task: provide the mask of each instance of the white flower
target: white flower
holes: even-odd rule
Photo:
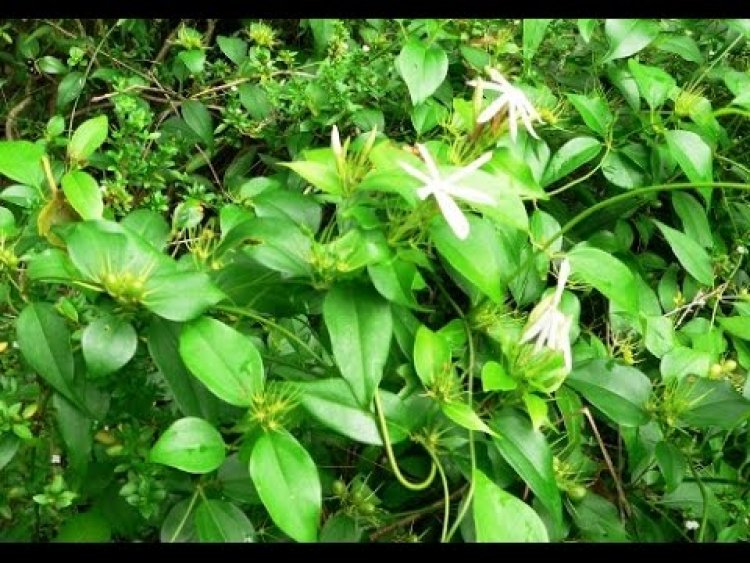
[[[697,530],[700,526],[699,522],[695,520],[688,520],[683,523],[687,531],[688,530]]]
[[[61,464],[61,456],[58,454],[52,454],[50,460],[52,465],[57,465]]]
[[[336,125],[334,125],[331,132],[331,147],[334,154],[338,159],[343,153],[339,131]]]
[[[534,352],[538,352],[545,346],[553,350],[562,351],[565,365],[569,372],[572,368],[572,357],[569,333],[572,318],[564,314],[559,308],[560,303],[567,279],[570,273],[570,264],[566,257],[562,262],[559,268],[557,286],[554,294],[547,297],[540,301],[530,314],[528,322],[521,339],[521,344],[535,340]]]
[[[465,178],[476,171],[493,157],[491,151],[484,154],[471,163],[450,175],[442,178],[435,162],[425,146],[421,144],[416,145],[427,167],[428,175],[404,162],[399,162],[400,166],[409,174],[425,184],[416,191],[418,197],[423,200],[433,194],[446,221],[459,239],[463,240],[467,238],[469,233],[469,222],[453,198],[461,199],[471,203],[491,205],[496,203],[490,196],[478,190],[472,188],[459,186],[457,182]]]
[[[477,123],[484,123],[488,121],[507,106],[509,115],[508,119],[511,137],[515,142],[517,134],[517,119],[521,119],[527,131],[535,138],[540,139],[532,126],[532,120],[536,120],[543,124],[542,118],[521,89],[510,84],[500,72],[494,69],[487,69],[492,81],[478,80],[468,81],[469,85],[481,90],[491,90],[500,92],[500,96],[491,102],[487,108],[481,112],[477,119]]]

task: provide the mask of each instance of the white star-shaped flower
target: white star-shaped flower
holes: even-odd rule
[[[492,152],[487,152],[469,164],[445,178],[441,177],[440,171],[426,147],[420,143],[416,145],[427,167],[428,175],[405,162],[399,162],[400,166],[409,174],[425,184],[416,191],[418,197],[423,200],[433,194],[446,221],[458,238],[462,240],[468,238],[470,226],[467,219],[453,198],[460,199],[470,203],[491,205],[496,202],[487,194],[473,188],[458,186],[458,182],[475,172],[492,158]]]
[[[502,74],[495,69],[487,69],[492,81],[478,80],[468,81],[468,85],[483,90],[491,90],[500,92],[500,96],[495,99],[480,114],[477,119],[478,124],[487,122],[507,106],[508,110],[508,120],[511,138],[515,141],[517,134],[517,122],[520,118],[529,134],[535,138],[540,139],[532,126],[532,120],[536,120],[543,124],[542,118],[522,90],[510,84]]]
[[[534,351],[538,352],[544,347],[562,352],[566,368],[569,372],[572,368],[572,354],[569,334],[572,318],[564,314],[559,308],[560,303],[565,286],[570,273],[570,264],[566,257],[562,262],[559,268],[557,284],[555,293],[541,300],[533,310],[529,316],[528,322],[521,339],[521,344],[535,340]]]

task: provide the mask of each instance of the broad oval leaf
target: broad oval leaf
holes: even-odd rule
[[[220,433],[209,423],[201,418],[193,417],[186,417],[176,421],[165,430],[150,451],[149,457],[150,461],[176,468],[189,473],[198,474],[210,473],[220,467],[226,457],[226,446]]]
[[[396,60],[396,66],[399,73],[406,82],[412,102],[415,106],[423,102],[434,93],[446,77],[448,69],[448,58],[444,50],[435,44],[427,48],[420,40],[411,39],[402,48]]]
[[[541,186],[547,186],[566,176],[584,164],[597,156],[601,150],[601,142],[591,137],[577,137],[565,143],[555,154],[551,159],[545,171]]]
[[[81,339],[82,352],[86,362],[89,374],[94,377],[103,377],[117,371],[130,361],[137,349],[138,339],[136,331],[130,323],[117,318],[100,318],[89,324],[83,332]]]
[[[261,499],[275,524],[285,533],[298,542],[316,542],[318,535],[318,528],[322,510],[322,492],[316,464],[307,452],[292,435],[286,432],[264,433],[257,441],[252,450],[249,466],[249,472]]]
[[[703,247],[695,241],[683,233],[664,224],[656,220],[653,220],[667,241],[678,260],[688,273],[701,283],[708,286],[713,286],[714,276],[711,258]]]
[[[89,174],[83,171],[77,170],[67,173],[61,180],[62,188],[68,201],[75,211],[85,220],[90,220],[101,219],[104,208],[101,191],[95,179]]]
[[[648,377],[636,368],[617,364],[613,361],[604,359],[594,359],[575,367],[566,380],[566,384],[583,395],[588,401],[616,423],[625,426],[640,426],[646,424],[650,418],[646,405],[651,393],[652,385]]]
[[[46,152],[42,146],[26,141],[1,141],[0,146],[0,174],[18,183],[40,189],[45,177],[42,165],[42,158]]]
[[[584,122],[589,128],[603,137],[606,137],[607,132],[613,121],[614,117],[605,100],[598,96],[590,97],[580,94],[567,94],[569,100],[574,106],[581,116]]]
[[[414,351],[413,357],[416,371],[423,384],[428,388],[432,385],[433,380],[441,373],[448,371],[451,365],[451,351],[447,341],[441,334],[434,332],[422,324],[417,331],[415,336]]]
[[[696,183],[708,183],[713,181],[713,159],[711,147],[697,134],[691,131],[677,130],[665,131],[665,137],[670,153],[689,180]],[[707,203],[711,202],[711,188],[698,188],[699,192]]]
[[[205,543],[249,543],[254,542],[255,530],[251,522],[242,510],[232,503],[214,499],[207,499],[200,503],[195,511],[194,524],[199,541]]]
[[[640,51],[653,41],[659,35],[659,27],[656,23],[641,19],[606,19],[605,24],[605,32],[609,45],[609,50],[602,62],[628,57]]]
[[[441,411],[451,420],[455,423],[464,428],[475,431],[484,432],[491,435],[495,435],[494,431],[491,429],[467,403],[459,402],[440,403]]]
[[[631,313],[638,315],[638,289],[635,278],[629,268],[610,254],[594,247],[584,246],[577,246],[567,253],[572,273],[591,285],[603,294],[611,301]]]
[[[214,318],[204,317],[185,325],[180,338],[179,353],[188,369],[217,396],[228,403],[238,406],[251,406],[253,394],[262,389],[264,379],[263,364],[259,353],[249,338]]]
[[[330,336],[334,357],[343,377],[349,384],[360,406],[368,408],[383,375],[383,370],[388,356],[392,334],[392,317],[388,302],[366,285],[342,284],[333,287],[326,296],[323,305],[323,317]]]
[[[500,488],[481,471],[477,470],[473,475],[475,490],[473,501],[473,513],[476,538],[477,542],[548,542],[549,538],[546,527],[541,519],[531,507],[516,497]]]
[[[498,436],[493,439],[493,443],[503,457],[530,488],[558,523],[562,523],[562,501],[555,477],[552,452],[543,433],[534,429],[528,419],[515,409],[506,408],[493,416],[491,427],[497,431]]]
[[[68,155],[71,160],[78,162],[84,161],[90,157],[105,141],[108,133],[108,119],[106,115],[101,115],[85,121],[77,128],[73,134],[67,149]]]

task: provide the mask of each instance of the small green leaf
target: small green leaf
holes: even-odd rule
[[[85,161],[103,144],[107,137],[108,133],[108,119],[106,115],[102,115],[87,120],[78,127],[73,134],[67,149],[68,157],[75,162],[81,162]]]
[[[203,72],[206,58],[204,51],[200,49],[192,49],[194,50],[181,51],[178,55],[179,60],[184,64],[192,75],[198,75]]]
[[[697,183],[708,183],[713,181],[712,151],[708,144],[697,134],[691,131],[677,130],[665,131],[665,138],[671,154],[690,181]],[[712,192],[710,188],[697,188],[699,192],[707,203],[710,203]]]
[[[61,180],[62,188],[67,200],[76,212],[85,220],[92,220],[101,219],[104,207],[101,191],[96,181],[92,176],[85,172],[80,170],[77,170],[66,173]]]
[[[525,60],[530,61],[532,60],[542,42],[546,31],[552,19],[533,18],[535,19],[523,19],[522,46],[522,52]]]
[[[667,493],[673,491],[679,486],[683,479],[687,467],[687,463],[685,457],[677,446],[668,442],[662,441],[657,444],[655,448],[655,457],[660,470],[665,480]]]
[[[602,98],[597,96],[589,97],[579,94],[566,94],[569,100],[580,114],[587,126],[602,137],[607,137],[607,132],[613,121],[614,117],[606,101]]]
[[[659,35],[659,25],[653,22],[641,19],[606,19],[605,24],[605,33],[610,47],[607,54],[602,61],[603,63],[611,60],[628,57],[640,51],[652,42]]]
[[[250,474],[260,497],[275,524],[285,533],[298,542],[316,542],[318,535],[318,528],[322,510],[322,492],[316,464],[307,452],[292,435],[286,432],[264,433],[257,441],[252,450],[249,467]]]
[[[511,408],[505,408],[493,416],[491,424],[499,436],[493,438],[492,442],[506,461],[524,481],[558,522],[562,522],[562,501],[555,477],[552,452],[544,435],[533,427],[525,416]]]
[[[555,154],[550,161],[545,171],[541,186],[547,186],[566,176],[584,164],[597,156],[601,151],[601,143],[597,140],[591,137],[577,137],[565,143]]]
[[[448,69],[448,58],[444,50],[435,44],[427,48],[420,40],[410,39],[402,48],[396,60],[396,67],[399,73],[406,83],[408,88],[412,103],[415,106],[423,102],[435,92],[445,79]]]
[[[641,64],[633,58],[628,61],[628,66],[637,84],[641,94],[651,109],[654,110],[661,106],[666,100],[671,92],[676,86],[675,80],[667,73],[660,68]]]
[[[686,235],[697,242],[705,248],[713,248],[714,242],[711,230],[705,210],[701,204],[692,196],[684,192],[675,191],[671,194],[672,202],[674,209],[681,221]]]
[[[388,356],[392,334],[392,319],[389,305],[382,297],[366,286],[350,284],[340,284],[334,286],[326,295],[323,305],[323,317],[331,339],[332,351],[342,375],[349,384],[361,407],[369,407],[383,374],[383,370]]]
[[[79,71],[74,71],[67,74],[59,83],[57,92],[56,109],[63,110],[80,95],[83,89],[86,79],[85,75]]]
[[[441,374],[450,370],[451,364],[451,351],[448,343],[442,335],[434,332],[422,324],[416,332],[413,357],[416,371],[423,384],[428,388],[432,386],[433,380]]]
[[[217,44],[224,55],[237,65],[241,65],[246,60],[247,56],[248,46],[247,42],[239,38],[219,35],[216,40]]]
[[[689,375],[695,375],[701,377],[708,377],[711,361],[710,353],[682,346],[678,346],[663,356],[660,363],[660,372],[665,383],[673,379],[681,379]]]
[[[150,451],[149,458],[151,462],[165,465],[176,468],[189,473],[198,474],[210,473],[218,468],[223,463],[226,453],[226,447],[221,435],[211,424],[200,418],[194,417],[186,417],[176,421],[165,430]]]
[[[703,64],[704,60],[703,56],[695,40],[691,37],[686,35],[668,34],[661,33],[653,42],[653,47],[663,51],[675,54],[687,61],[699,64]]]
[[[731,317],[719,317],[718,319],[719,323],[725,331],[732,335],[744,340],[750,340],[750,317],[746,316],[735,316]]]
[[[510,391],[517,388],[518,382],[508,374],[500,363],[493,361],[489,361],[484,364],[481,373],[482,385],[484,391]]]
[[[590,43],[594,31],[599,21],[595,19],[578,19],[577,22],[579,32],[581,36],[585,43]]]
[[[595,359],[576,366],[566,380],[566,384],[583,395],[587,400],[615,422],[624,426],[640,426],[646,424],[650,419],[646,406],[652,387],[649,378],[639,370],[632,367],[619,365],[610,360]]]
[[[214,134],[213,120],[211,115],[207,108],[200,102],[193,100],[187,100],[181,104],[182,116],[184,120],[190,128],[203,142],[208,147],[212,147],[214,143],[213,132]]]
[[[707,252],[695,241],[683,233],[672,228],[654,219],[653,221],[662,233],[680,263],[685,269],[692,276],[700,283],[708,286],[712,286],[714,281],[714,274],[711,259]]]
[[[445,220],[439,217],[431,224],[430,233],[439,253],[455,270],[478,288],[495,302],[499,303],[503,302],[504,288],[501,281],[507,273],[501,271],[501,260],[498,236],[490,222],[473,215],[467,215],[471,231],[465,240],[459,240]]]
[[[273,107],[264,88],[258,84],[243,84],[238,88],[240,102],[248,111],[253,119],[260,120],[265,119],[272,111]]]
[[[247,407],[251,405],[253,394],[262,389],[264,381],[263,363],[259,353],[249,338],[218,320],[204,317],[185,325],[180,338],[179,353],[188,369],[218,397],[230,404]]]
[[[580,278],[585,282],[591,285],[603,294],[611,301],[631,313],[638,315],[638,291],[635,279],[629,268],[610,254],[594,247],[578,245],[568,252],[567,257],[570,262],[572,274]]]
[[[100,318],[88,325],[81,336],[82,351],[86,362],[89,374],[94,378],[103,377],[115,372],[127,364],[136,352],[138,341],[137,333],[130,323],[118,318]]]
[[[46,178],[42,166],[42,158],[45,153],[44,147],[27,141],[0,141],[0,174],[7,177],[16,182],[39,189]]]
[[[477,542],[548,542],[549,538],[546,527],[541,519],[533,509],[521,500],[500,488],[481,471],[476,470],[473,475],[475,490],[473,501],[473,513],[476,538]]]
[[[296,161],[283,164],[291,169],[311,184],[322,191],[331,194],[337,195],[341,194],[343,190],[343,186],[340,179],[332,155],[330,161],[326,162],[308,161]]]
[[[194,525],[199,541],[203,543],[249,543],[254,541],[255,530],[251,522],[242,510],[232,503],[214,499],[206,499],[201,502],[195,510]]]
[[[441,412],[458,425],[471,430],[483,432],[495,436],[494,432],[479,416],[468,404],[461,402],[440,403]]]
[[[676,392],[676,399],[679,403],[688,407],[679,413],[678,417],[680,422],[692,428],[718,427],[724,430],[729,430],[747,420],[750,415],[750,401],[735,390],[729,382],[711,380],[704,378],[696,378],[686,377],[681,380]]]

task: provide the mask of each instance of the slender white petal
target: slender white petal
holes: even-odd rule
[[[511,139],[515,142],[517,137],[517,112],[516,105],[512,104],[509,104],[509,114],[508,121],[510,132]]]
[[[434,180],[421,171],[415,168],[406,162],[400,161],[399,164],[406,172],[415,178],[427,184],[431,183]]]
[[[445,182],[455,183],[479,170],[482,166],[491,160],[493,156],[492,152],[487,152],[482,155],[467,165],[447,177]]]
[[[531,119],[528,113],[524,112],[520,112],[520,116],[528,133],[533,137],[537,139],[541,139],[540,138],[534,129]]]
[[[428,169],[430,176],[434,179],[440,178],[440,174],[436,164],[425,145],[421,144],[415,144],[422,157]]]
[[[468,237],[470,228],[469,224],[467,219],[461,210],[451,197],[440,191],[436,191],[434,194],[442,213],[448,224],[459,239],[464,240]]]
[[[432,183],[423,186],[417,189],[416,192],[417,195],[420,200],[424,200],[435,192],[434,188],[432,187]]]
[[[492,102],[490,104],[485,110],[481,112],[477,119],[477,123],[484,123],[489,121],[496,114],[501,111],[507,100],[507,96],[503,94]]]
[[[468,202],[477,204],[492,205],[497,202],[492,197],[485,193],[473,188],[458,186],[453,186],[449,185],[447,189],[443,191],[451,196],[456,197]]]
[[[331,132],[331,147],[334,154],[338,157],[342,156],[342,147],[340,139],[339,131],[336,125],[334,125]]]
[[[553,299],[553,306],[558,308],[568,278],[570,274],[571,269],[569,260],[566,257],[561,263],[559,269],[556,290]]]

